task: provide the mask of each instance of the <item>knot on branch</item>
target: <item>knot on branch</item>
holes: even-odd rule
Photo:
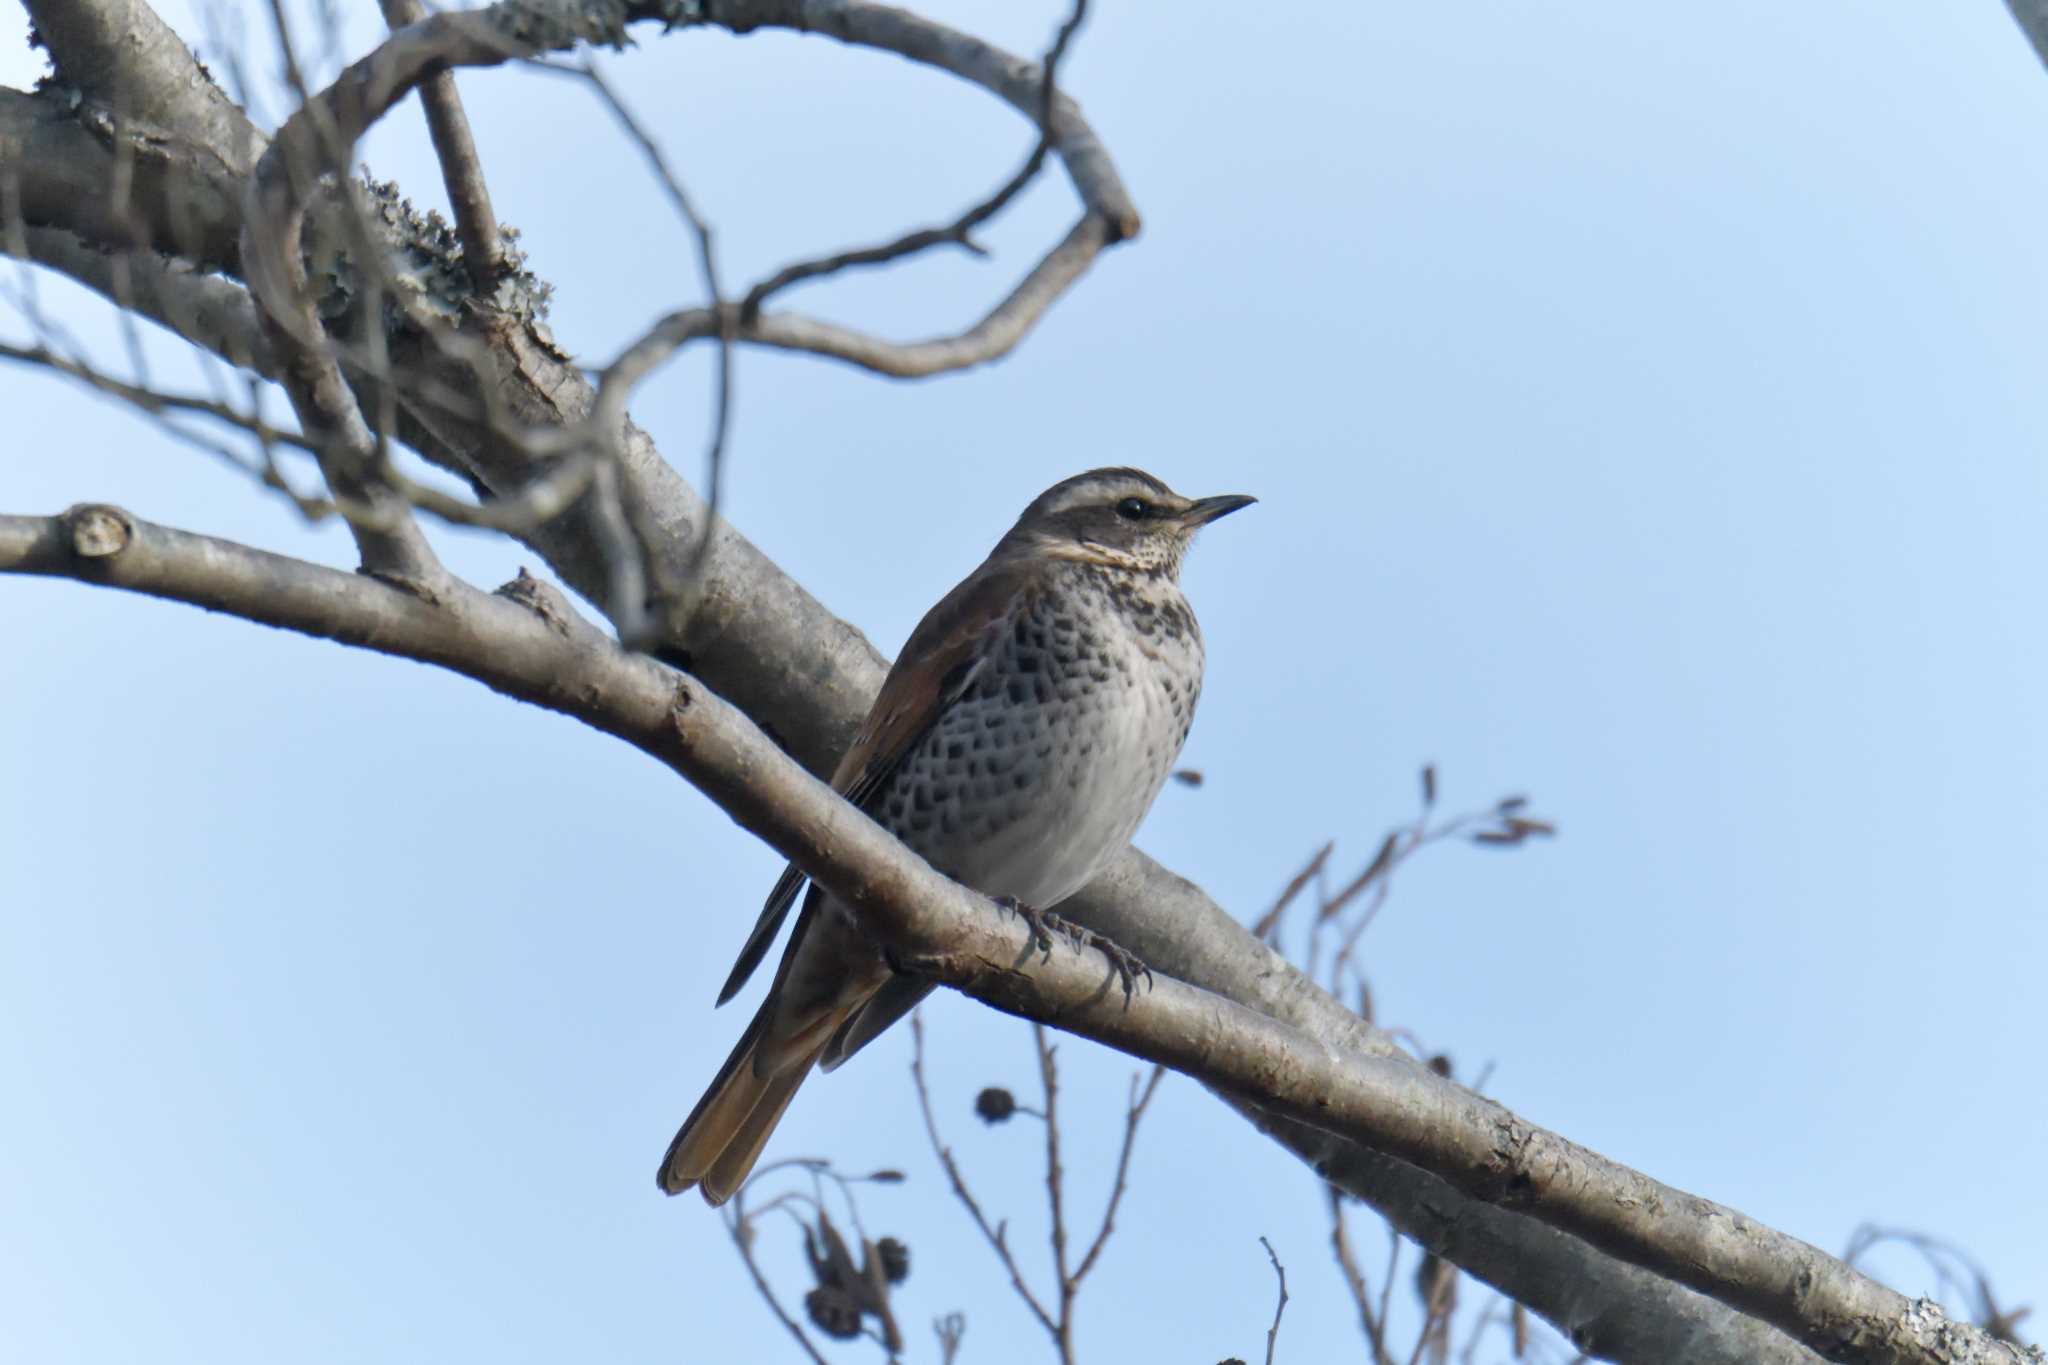
[[[1526,1202],[1535,1192],[1535,1181],[1528,1166],[1529,1152],[1536,1136],[1533,1130],[1503,1109],[1494,1126],[1494,1139],[1485,1181],[1487,1188],[1479,1193],[1480,1197],[1506,1208],[1514,1208]]]
[[[131,543],[133,536],[133,521],[126,512],[114,506],[101,504],[81,504],[69,509],[64,516],[73,552],[84,559],[107,559],[119,554]]]
[[[522,566],[515,579],[497,588],[494,595],[504,598],[532,612],[557,634],[565,638],[571,637],[572,615],[560,592],[551,585],[535,577]]]
[[[671,728],[679,738],[688,739],[689,735],[685,714],[692,705],[693,699],[689,685],[679,679],[673,689],[669,711],[669,717]]]

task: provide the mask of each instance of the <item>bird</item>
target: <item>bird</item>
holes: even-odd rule
[[[1204,648],[1195,616],[1178,582],[1182,561],[1197,530],[1257,500],[1238,493],[1189,500],[1140,469],[1094,469],[1061,481],[1034,498],[982,563],[929,611],[913,631],[832,778],[832,787],[945,875],[1028,916],[1043,948],[1048,924],[1073,932],[1049,912],[1092,880],[1129,841],[1165,783],[1189,730],[1203,679]],[[662,1158],[658,1186],[671,1196],[696,1186],[713,1207],[727,1201],[745,1181],[799,1086],[816,1067],[833,1070],[910,1010],[932,989],[929,980],[896,970],[850,908],[813,884],[762,1005]],[[775,884],[717,1002],[729,1002],[764,958],[807,877],[792,862]],[[1134,959],[1111,943],[1084,935],[1111,956],[1129,991]]]

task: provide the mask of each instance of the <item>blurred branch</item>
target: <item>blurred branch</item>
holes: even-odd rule
[[[220,400],[173,393],[133,384],[115,378],[82,361],[55,353],[46,343],[24,348],[0,341],[0,358],[48,368],[150,415],[190,414],[203,416],[247,432],[265,443],[287,445],[310,452],[315,448],[299,433],[273,427],[255,414],[246,413]]]
[[[1394,1365],[1386,1344],[1386,1298],[1384,1293],[1376,1310],[1367,1280],[1351,1242],[1349,1227],[1343,1204],[1344,1196],[1337,1186],[1326,1183],[1324,1190],[1332,1225],[1332,1252],[1359,1316],[1362,1333],[1374,1365]],[[1382,1285],[1390,1289],[1401,1248],[1399,1235],[1389,1226],[1390,1241],[1389,1261]]]
[[[2007,0],[2007,7],[2037,55],[2044,63],[2048,63],[2048,0]]]
[[[461,241],[473,289],[486,294],[492,290],[504,268],[498,225],[481,162],[452,72],[441,71],[425,77],[419,88],[421,103]],[[423,0],[380,0],[387,24],[394,30],[420,21],[427,16]]]

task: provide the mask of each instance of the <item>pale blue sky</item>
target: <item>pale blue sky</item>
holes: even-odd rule
[[[1508,1104],[1594,1149],[1836,1251],[1865,1219],[1925,1229],[1974,1251],[2012,1301],[2048,1300],[2041,1213],[2048,721],[2043,715],[2048,293],[2048,79],[1997,1],[1734,3],[1706,11],[1564,0],[1550,6],[1097,7],[1066,72],[1147,218],[1010,361],[969,375],[899,386],[811,360],[742,356],[730,481],[732,520],[887,651],[1045,484],[1093,464],[1136,462],[1188,492],[1252,491],[1262,505],[1207,534],[1187,570],[1211,665],[1187,759],[1210,783],[1165,793],[1139,842],[1248,920],[1324,838],[1354,867],[1411,805],[1416,767],[1435,760],[1453,806],[1525,789],[1564,829],[1556,844],[1507,855],[1450,849],[1413,869],[1368,941],[1381,1015],[1478,1069]],[[0,1092],[10,1097],[0,1202],[0,1320],[23,1361],[706,1360],[785,1350],[712,1215],[653,1192],[658,1153],[745,1020],[709,1005],[778,861],[672,775],[610,741],[432,670],[77,585],[0,579],[0,868]],[[1005,175],[1030,138],[1014,114],[938,75],[812,38],[651,35],[611,68],[715,222],[731,279],[947,215]],[[1290,1268],[1282,1359],[1339,1359],[1356,1337],[1311,1178],[1189,1083],[1170,1078],[1141,1148],[1124,1228],[1081,1312],[1088,1358],[1254,1356],[1272,1309],[1263,1233]],[[686,240],[599,108],[565,82],[494,72],[464,82],[499,206],[557,288],[556,335],[593,363],[697,287]],[[1046,1358],[984,1249],[949,1202],[909,1110],[905,1037],[806,1091],[773,1149],[910,1172],[865,1204],[870,1226],[914,1245],[899,1310],[925,1360],[930,1317],[964,1308],[970,1363]],[[40,374],[5,368],[0,511],[115,499],[152,518],[346,564],[346,545],[150,427]],[[803,292],[790,302],[906,336],[959,324],[1004,289],[1075,211],[1055,178],[990,235],[994,263],[949,257]],[[1034,1252],[1041,1228],[1032,1133],[971,1124],[972,1089],[1031,1076],[1023,1027],[952,999],[931,1010],[938,1078],[961,1159]],[[1100,1105],[1070,1139],[1082,1188],[1105,1175],[1125,1062],[1069,1040],[1070,1092]],[[635,412],[694,477],[708,378],[698,357],[657,379]],[[410,108],[365,145],[372,167],[430,203],[439,193]],[[1059,6],[925,6],[1019,51],[1043,44]],[[441,535],[455,566],[490,584],[534,560],[467,533]],[[104,310],[45,280],[43,300],[117,365]],[[17,13],[0,21],[0,84],[32,79]]]

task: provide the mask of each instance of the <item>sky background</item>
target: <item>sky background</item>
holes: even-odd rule
[[[1528,851],[1438,850],[1404,873],[1367,946],[1380,1011],[1536,1123],[1833,1251],[1867,1220],[1945,1237],[1981,1260],[2008,1302],[2048,1301],[2042,1196],[2048,784],[2043,338],[2048,332],[2048,79],[2001,4],[1844,0],[1670,8],[1613,3],[1156,7],[1104,0],[1063,70],[1146,216],[1011,359],[968,375],[901,385],[805,358],[742,355],[728,488],[733,522],[887,652],[1045,485],[1088,466],[1135,462],[1191,494],[1252,491],[1261,505],[1205,534],[1185,573],[1211,662],[1186,758],[1209,782],[1164,793],[1138,842],[1248,922],[1326,838],[1350,871],[1413,806],[1418,765],[1436,762],[1450,808],[1526,791],[1563,836]],[[72,583],[0,579],[0,1095],[0,1333],[11,1359],[67,1362],[795,1359],[706,1209],[654,1193],[655,1159],[753,1008],[710,1003],[780,861],[669,772],[608,739],[431,669]],[[940,74],[815,38],[648,32],[610,70],[717,226],[727,280],[950,216],[1006,176],[1032,136],[1011,110]],[[1187,1080],[1169,1077],[1142,1135],[1121,1229],[1079,1310],[1084,1358],[1256,1359],[1273,1308],[1268,1236],[1290,1276],[1281,1359],[1343,1359],[1358,1339],[1313,1178]],[[523,230],[564,347],[598,365],[657,314],[700,297],[687,237],[588,92],[542,75],[494,72],[462,78],[500,216]],[[933,1316],[967,1312],[966,1363],[1049,1358],[940,1178],[915,1119],[904,1035],[805,1091],[769,1152],[908,1172],[862,1200],[867,1225],[913,1247],[897,1309],[924,1361]],[[0,510],[49,514],[82,499],[346,566],[347,542],[141,421],[42,372],[2,368]],[[973,1091],[1034,1076],[1025,1027],[952,997],[928,1009],[937,1102],[960,1160],[1028,1258],[1043,1249],[1036,1132],[973,1122]],[[1055,175],[987,236],[994,261],[945,256],[792,294],[789,304],[907,338],[962,326],[1008,288],[1077,212]],[[1130,1062],[1068,1039],[1069,1164],[1081,1209],[1105,1186]],[[700,474],[709,368],[693,355],[645,387],[634,411],[688,476]],[[376,129],[361,154],[423,205],[441,199],[413,104]],[[920,7],[1021,53],[1043,48],[1060,7],[954,3]],[[39,297],[111,369],[123,354],[106,308],[48,277]],[[535,560],[478,534],[435,530],[452,566],[488,586]],[[33,80],[22,15],[0,9],[0,85]],[[762,1251],[793,1302],[803,1288],[791,1229],[770,1224]],[[155,345],[158,381],[198,388],[197,370]],[[1915,1260],[1879,1263],[1902,1290],[1931,1287]],[[205,26],[171,4],[164,13],[216,63]],[[252,6],[252,76],[275,74]],[[355,6],[345,56],[376,40]]]

